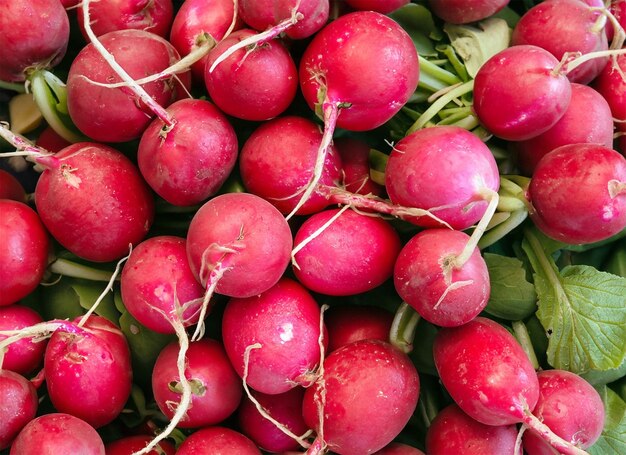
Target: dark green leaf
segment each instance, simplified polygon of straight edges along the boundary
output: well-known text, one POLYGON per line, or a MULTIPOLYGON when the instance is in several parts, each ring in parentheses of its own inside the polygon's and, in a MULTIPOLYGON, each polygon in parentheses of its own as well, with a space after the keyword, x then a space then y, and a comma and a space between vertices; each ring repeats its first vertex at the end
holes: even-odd
POLYGON ((626 454, 626 404, 617 393, 605 386, 598 389, 603 401, 605 409, 605 425, 601 436, 595 444, 586 450, 592 455, 626 454))
POLYGON ((423 56, 437 56, 432 40, 441 40, 442 34, 435 24, 432 15, 428 9, 422 5, 412 4, 408 4, 388 15, 393 19, 400 24, 413 40, 419 54, 423 56))

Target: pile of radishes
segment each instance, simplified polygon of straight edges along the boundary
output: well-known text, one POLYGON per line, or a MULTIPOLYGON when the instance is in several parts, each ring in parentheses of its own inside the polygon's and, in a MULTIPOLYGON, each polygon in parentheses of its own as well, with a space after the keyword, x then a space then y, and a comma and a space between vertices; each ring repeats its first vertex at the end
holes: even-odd
POLYGON ((626 454, 626 0, 462 0, 0 0, 0 287, 0 454, 244 454, 513 455, 626 454))

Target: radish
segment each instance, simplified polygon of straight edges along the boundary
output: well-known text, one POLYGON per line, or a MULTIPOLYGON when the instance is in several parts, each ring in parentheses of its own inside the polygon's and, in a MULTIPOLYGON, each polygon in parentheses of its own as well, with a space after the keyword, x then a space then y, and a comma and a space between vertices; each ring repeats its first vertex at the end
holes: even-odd
POLYGON ((610 108, 606 100, 596 91, 589 86, 572 83, 571 101, 564 114, 555 125, 544 133, 527 140, 512 143, 512 147, 517 154, 517 161, 521 169, 528 175, 532 175, 537 164, 542 157, 554 149, 562 145, 578 143, 597 143, 611 148, 613 141, 613 123, 610 108))
POLYGON ((2 405, 0 412, 0 451, 9 447, 13 440, 18 434, 30 421, 34 419, 38 408, 38 401, 37 392, 33 384, 24 377, 15 372, 0 368, 0 401, 2 405))
POLYGON ((313 371, 320 360, 320 338, 325 338, 320 331, 320 307, 306 289, 299 283, 284 277, 275 285, 261 294, 245 298, 233 298, 227 303, 222 320, 222 334, 224 346, 232 365, 245 383, 257 391, 268 394, 278 394, 288 391, 299 384, 306 385, 310 384, 313 371))
POLYGON ((7 199, 0 199, 0 237, 2 241, 0 245, 0 307, 14 303, 28 295, 35 290, 41 281, 46 270, 50 245, 49 236, 38 214, 25 203, 7 199))
POLYGON ((346 0, 346 3, 351 7, 356 10, 371 11, 375 11, 384 14, 388 14, 409 3, 409 0, 346 0))
POLYGON ((132 372, 129 347, 123 334, 113 323, 99 316, 90 316, 81 324, 78 319, 54 332, 48 343, 44 360, 44 369, 47 387, 51 402, 58 411, 70 414, 83 420, 96 428, 111 422, 120 414, 130 394, 132 382, 132 372))
POLYGON ((61 150, 66 147, 72 144, 66 140, 57 133, 54 129, 48 126, 38 135, 36 142, 37 146, 50 152, 55 153, 61 150))
MULTIPOLYGON (((106 455, 131 455, 145 447, 149 443, 152 438, 148 435, 137 435, 135 436, 128 436, 106 444, 105 447, 105 451, 106 455)), ((148 452, 148 455, 175 455, 177 449, 169 442, 165 441, 161 441, 152 452, 148 452)))
POLYGON ((370 305, 338 304, 330 307, 325 313, 325 323, 328 333, 328 351, 329 353, 343 346, 362 339, 378 339, 382 341, 388 341, 391 328, 393 322, 394 316, 391 312, 381 307, 370 305))
POLYGON ((346 296, 362 293, 376 288, 392 276, 394 265, 401 248, 401 243, 398 233, 385 220, 361 214, 351 210, 339 209, 331 209, 313 215, 304 222, 295 235, 292 256, 293 270, 297 279, 311 291, 334 296, 346 296))
POLYGON ((40 68, 50 68, 56 66, 65 56, 69 40, 69 19, 65 10, 58 0, 0 0, 0 9, 3 13, 0 19, 0 58, 2 64, 0 68, 0 81, 19 82, 24 81, 30 72, 40 68))
POLYGON ((58 454, 105 455, 105 450, 103 441, 94 428, 79 418, 63 413, 50 413, 38 417, 30 421, 19 434, 11 447, 10 455, 39 454, 53 453, 58 454))
POLYGON ((235 166, 238 152, 238 143, 235 131, 225 116, 212 103, 202 100, 184 99, 174 103, 167 108, 167 112, 176 120, 176 124, 165 133, 167 127, 161 119, 155 118, 142 135, 137 154, 138 166, 146 181, 159 196, 174 205, 187 206, 201 203, 216 193, 226 180, 235 166))
POLYGON ((17 178, 12 174, 4 169, 0 169, 0 199, 8 199, 16 201, 26 203, 26 193, 24 188, 17 178))
POLYGON ((424 452, 412 446, 405 444, 397 442, 393 442, 386 446, 382 449, 374 453, 374 455, 424 455, 424 452))
POLYGON ((251 440, 238 432, 226 427, 215 426, 205 428, 197 431, 190 435, 179 447, 176 453, 178 455, 230 455, 234 454, 241 455, 261 455, 261 452, 251 440))
MULTIPOLYGON (((581 449, 590 448, 600 436, 604 428, 605 412, 602 400, 598 392, 588 383, 578 375, 564 370, 546 370, 538 373, 540 391, 539 400, 533 412, 540 419, 558 435, 581 449)), ((543 454, 548 455, 554 453, 553 449, 541 438, 531 430, 524 433, 523 442, 525 450, 530 454, 543 454)))
POLYGON ((206 64, 204 78, 207 90, 213 102, 226 113, 241 119, 256 121, 266 120, 277 116, 285 111, 291 104, 295 97, 298 86, 298 72, 295 64, 285 45, 279 40, 272 40, 259 47, 248 50, 240 49, 221 62, 216 68, 211 69, 218 58, 232 46, 255 35, 255 31, 248 29, 241 29, 232 33, 215 46, 210 52, 206 64))
MULTIPOLYGON (((131 29, 144 30, 163 37, 168 37, 172 23, 174 11, 172 0, 109 0, 105 2, 97 1, 90 4, 91 27, 97 37, 112 31, 131 29)), ((89 39, 84 29, 84 21, 82 8, 79 4, 77 17, 79 26, 84 38, 89 39)))
MULTIPOLYGON (((185 359, 185 376, 191 384, 193 393, 190 404, 184 416, 177 424, 177 428, 195 428, 218 424, 226 419, 238 408, 242 395, 242 387, 238 376, 232 367, 221 343, 215 340, 206 338, 189 344, 185 359)), ((179 344, 175 342, 167 345, 161 352, 154 366, 152 377, 152 388, 155 400, 159 408, 168 419, 172 419, 177 408, 174 404, 181 402, 181 387, 177 364, 177 357, 179 353, 179 344)))
POLYGON ((105 262, 118 259, 128 252, 129 244, 135 244, 144 239, 152 223, 154 214, 153 197, 135 165, 120 152, 108 146, 92 143, 76 143, 53 156, 40 155, 37 159, 47 167, 39 178, 35 193, 35 200, 38 212, 44 224, 53 237, 67 249, 78 256, 90 261, 105 262))
POLYGON ((540 230, 556 240, 570 244, 592 243, 608 238, 626 228, 626 159, 616 151, 598 144, 583 144, 562 145, 539 160, 528 189, 528 197, 532 205, 530 216, 540 230))
MULTIPOLYGON (((607 21, 605 16, 595 8, 595 10, 580 0, 553 0, 538 4, 524 13, 514 29, 511 39, 511 45, 534 45, 549 51, 556 59, 561 60, 567 52, 579 52, 584 54, 608 49, 607 37, 604 29, 607 21)), ((607 63, 608 57, 588 61, 566 75, 570 81, 586 84, 592 81, 607 63)))
POLYGON ((555 448, 565 454, 583 454, 584 452, 556 435, 531 412, 538 400, 540 392, 538 379, 531 363, 521 346, 506 328, 494 321, 482 317, 478 317, 460 327, 446 328, 439 331, 435 339, 433 350, 435 364, 444 387, 459 407, 470 417, 484 424, 496 426, 509 425, 521 422, 538 433, 555 448))
POLYGON ((440 410, 428 429, 426 439, 426 449, 429 455, 444 455, 454 453, 462 453, 468 455, 499 454, 507 454, 516 455, 520 453, 516 446, 518 431, 516 425, 504 425, 500 426, 486 425, 475 420, 464 413, 458 405, 452 404, 440 410))
POLYGON ((609 105, 613 116, 617 121, 618 126, 623 124, 626 120, 626 55, 620 55, 612 57, 593 83, 594 88, 605 98, 609 105))
POLYGON ((140 243, 131 253, 121 273, 121 296, 125 307, 133 317, 143 325, 156 332, 167 334, 175 333, 174 323, 179 322, 186 327, 197 323, 204 290, 193 274, 187 259, 185 239, 174 236, 155 236, 140 243))
POLYGON ((375 182, 370 175, 370 166, 369 162, 370 148, 367 143, 359 139, 344 137, 334 139, 333 144, 339 155, 342 163, 343 177, 343 183, 347 191, 363 195, 372 194, 376 196, 382 196, 384 191, 383 186, 375 182))
POLYGON ((479 21, 493 15, 504 8, 509 2, 509 0, 429 0, 429 4, 433 13, 445 21, 455 24, 464 24, 479 21))
POLYGON ((316 430, 317 438, 312 447, 324 446, 338 454, 372 453, 389 444, 403 429, 416 408, 420 384, 417 372, 409 357, 388 343, 378 340, 361 340, 344 346, 332 352, 325 360, 318 379, 305 393, 303 405, 303 416, 308 426, 316 430))
MULTIPOLYGON (((44 340, 38 340, 35 338, 24 338, 9 345, 4 353, 4 357, 3 361, 0 365, 2 369, 12 371, 24 375, 30 373, 42 363, 47 342, 44 340)), ((0 307, 0 331, 9 331, 18 330, 24 328, 43 322, 42 317, 34 310, 28 307, 18 304, 13 304, 6 306, 0 307)), ((0 342, 8 337, 4 335, 0 335, 0 342)))

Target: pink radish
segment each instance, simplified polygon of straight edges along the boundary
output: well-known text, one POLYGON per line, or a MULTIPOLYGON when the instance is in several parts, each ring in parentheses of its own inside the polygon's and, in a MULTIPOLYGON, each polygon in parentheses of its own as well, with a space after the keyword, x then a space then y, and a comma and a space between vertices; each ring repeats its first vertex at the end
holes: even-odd
MULTIPOLYGON (((177 428, 195 428, 218 424, 231 415, 238 408, 242 395, 242 387, 238 376, 232 367, 221 343, 215 340, 205 338, 199 341, 191 343, 186 354, 185 375, 191 385, 193 393, 190 405, 184 416, 178 423, 177 428)), ((170 419, 174 416, 176 409, 171 403, 179 403, 181 399, 180 377, 178 373, 177 360, 179 353, 179 344, 175 342, 169 344, 161 351, 153 369, 152 380, 152 388, 158 408, 170 419)))
MULTIPOLYGON (((47 341, 33 338, 24 338, 9 345, 4 353, 4 358, 1 364, 2 369, 13 371, 20 374, 25 375, 31 372, 42 363, 47 341)), ((0 307, 0 331, 9 331, 18 330, 24 328, 43 322, 42 317, 34 310, 28 307, 18 304, 13 304, 6 306, 0 307)), ((0 342, 8 337, 4 335, 0 335, 0 342)))
POLYGON ((177 455, 230 455, 234 454, 241 455, 261 455, 261 451, 257 447, 251 440, 240 433, 227 427, 214 426, 201 429, 190 435, 178 448, 177 455))
POLYGON ((340 455, 375 452, 390 443, 403 429, 416 408, 420 382, 417 372, 409 357, 388 343, 377 340, 361 340, 344 346, 331 353, 325 360, 318 379, 305 393, 303 411, 305 423, 316 430, 318 443, 327 445, 328 449, 340 455))
POLYGON ((50 152, 55 153, 61 150, 66 147, 72 144, 66 140, 59 135, 54 129, 49 126, 47 126, 39 135, 36 141, 37 146, 50 152))
POLYGON ((36 390, 32 383, 19 374, 12 371, 0 368, 0 401, 2 404, 0 411, 0 450, 4 450, 10 446, 13 440, 18 434, 31 420, 35 418, 39 404, 36 390))
MULTIPOLYGON (((150 441, 152 437, 148 435, 138 435, 134 436, 128 436, 106 444, 105 449, 106 455, 131 455, 145 447, 150 441)), ((175 455, 176 449, 174 445, 166 441, 161 441, 152 452, 148 452, 148 455, 175 455)))
POLYGON ((328 353, 332 352, 340 347, 362 339, 378 339, 384 341, 388 341, 390 332, 394 317, 392 313, 384 308, 370 305, 360 305, 340 304, 331 306, 324 314, 324 319, 328 334, 328 353))
POLYGON ((530 212, 531 219, 546 235, 562 242, 572 244, 591 243, 608 238, 624 229, 626 225, 626 159, 616 151, 601 145, 584 143, 561 146, 549 153, 539 161, 528 189, 528 196, 533 208, 530 212))
POLYGON ((303 286, 287 278, 283 278, 275 285, 261 294, 245 298, 235 298, 230 300, 226 306, 222 320, 222 334, 225 349, 236 371, 250 387, 262 393, 275 394, 283 393, 300 384, 310 384, 313 371, 320 360, 320 339, 325 337, 320 332, 320 308, 315 300, 303 286))
POLYGON ((65 10, 58 0, 0 0, 0 9, 2 13, 0 19, 0 60, 2 64, 0 68, 0 80, 10 82, 17 82, 24 81, 30 72, 36 69, 53 67, 59 63, 65 55, 69 40, 69 19, 65 10))
MULTIPOLYGON (((593 387, 578 375, 564 370, 546 370, 538 373, 540 392, 539 399, 533 413, 558 435, 573 444, 582 449, 590 448, 600 436, 604 428, 605 412, 601 397, 593 387)), ((529 454, 540 455, 549 455, 555 452, 545 441, 532 431, 526 431, 523 438, 524 448, 529 454)))
POLYGON ((466 455, 501 454, 519 455, 519 451, 516 447, 518 428, 514 425, 504 425, 500 426, 486 425, 475 420, 466 414, 454 403, 440 410, 428 429, 426 440, 426 448, 429 455, 444 455, 454 453, 462 453, 466 455))
POLYGON ((429 4, 435 15, 447 22, 458 24, 464 24, 482 20, 494 14, 504 8, 509 2, 509 0, 429 0, 429 4))
POLYGON ((53 453, 58 454, 105 455, 105 450, 103 441, 94 428, 84 421, 76 417, 63 413, 52 413, 40 416, 29 422, 19 434, 11 447, 10 455, 37 454, 53 453))
POLYGON ((393 442, 386 446, 382 449, 374 453, 374 455, 426 455, 422 451, 415 447, 411 446, 407 444, 397 442, 393 442))
POLYGON ((312 291, 328 295, 343 296, 358 294, 374 289, 392 276, 394 264, 401 248, 400 238, 394 228, 383 219, 360 214, 351 210, 330 209, 313 215, 306 220, 298 230, 294 239, 294 249, 292 253, 293 270, 296 277, 303 285, 312 291))
POLYGON ((387 14, 392 12, 409 3, 409 0, 346 0, 346 3, 351 7, 356 10, 371 11, 375 11, 383 14, 387 14))
POLYGON ((21 202, 26 202, 26 193, 24 188, 17 178, 9 172, 2 169, 0 169, 0 199, 8 199, 21 202))
POLYGON ((230 174, 236 163, 238 151, 238 143, 235 131, 224 114, 208 101, 189 99, 184 99, 174 103, 167 108, 167 112, 176 120, 176 124, 164 134, 167 127, 161 119, 155 118, 142 135, 137 154, 139 169, 149 185, 164 199, 174 205, 185 206, 201 203, 217 192, 230 174))
POLYGON ((626 55, 620 55, 611 58, 598 77, 593 83, 594 88, 605 98, 609 105, 613 116, 618 122, 622 123, 626 121, 626 55))
POLYGON ((369 160, 370 148, 366 142, 354 138, 342 137, 334 140, 333 145, 338 152, 342 162, 343 178, 343 183, 347 191, 364 195, 371 194, 378 196, 382 196, 384 189, 382 186, 372 180, 370 174, 370 167, 369 160))

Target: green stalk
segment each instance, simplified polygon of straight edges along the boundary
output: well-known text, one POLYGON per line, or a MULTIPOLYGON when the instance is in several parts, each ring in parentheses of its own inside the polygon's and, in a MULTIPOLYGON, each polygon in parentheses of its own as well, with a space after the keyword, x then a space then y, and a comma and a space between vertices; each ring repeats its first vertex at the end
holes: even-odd
POLYGON ((0 89, 10 90, 16 92, 21 93, 25 93, 26 91, 24 83, 13 83, 0 80, 0 89))
POLYGON ((513 332, 516 338, 526 353, 533 366, 534 370, 538 370, 540 366, 534 350, 528 330, 525 325, 522 321, 516 321, 512 323, 513 332))
POLYGON ((48 267, 48 271, 57 274, 65 276, 84 279, 92 281, 109 282, 113 274, 111 271, 102 270, 60 258, 56 258, 48 267))
POLYGON ((413 342, 415 335, 415 331, 420 319, 419 315, 410 305, 405 302, 402 302, 395 314, 390 331, 389 339, 391 344, 407 354, 413 350, 413 342))
POLYGON ((418 86, 433 92, 436 92, 445 88, 462 82, 462 80, 452 73, 440 67, 419 55, 420 78, 418 86))

